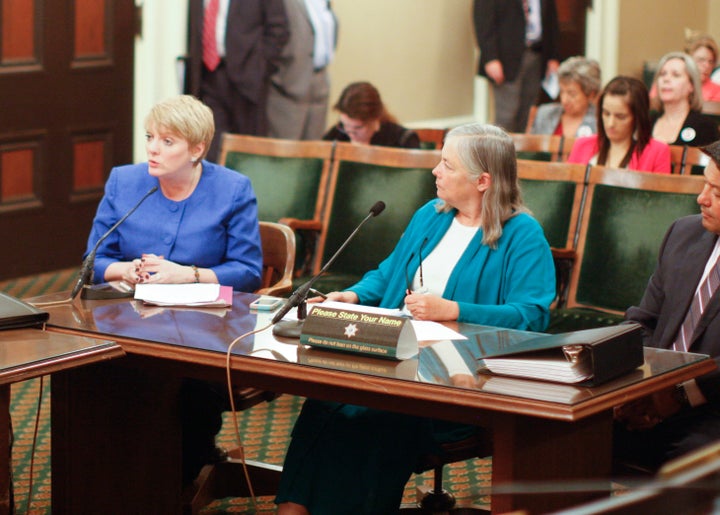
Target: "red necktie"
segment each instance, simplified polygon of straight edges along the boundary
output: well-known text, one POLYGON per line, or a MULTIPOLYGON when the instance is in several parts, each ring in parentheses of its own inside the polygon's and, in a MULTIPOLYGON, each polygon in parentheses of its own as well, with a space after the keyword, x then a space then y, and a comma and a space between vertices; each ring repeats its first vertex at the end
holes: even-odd
POLYGON ((692 340, 692 336, 705 308, 720 284, 720 259, 712 268, 707 276, 698 289, 691 303, 690 307, 682 324, 679 332, 673 345, 673 350, 685 352, 688 351, 692 340))
POLYGON ((203 51, 203 61, 205 65, 210 71, 214 71, 218 66, 221 60, 217 49, 216 30, 216 26, 219 7, 219 0, 209 0, 204 10, 203 23, 202 43, 203 51))

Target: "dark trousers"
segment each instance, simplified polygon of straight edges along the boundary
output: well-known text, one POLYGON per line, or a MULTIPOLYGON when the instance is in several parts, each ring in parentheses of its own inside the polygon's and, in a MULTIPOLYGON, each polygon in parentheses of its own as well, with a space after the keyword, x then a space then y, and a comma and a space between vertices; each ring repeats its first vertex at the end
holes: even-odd
POLYGON ((212 109, 215 123, 215 133, 207 159, 216 163, 219 156, 221 139, 223 132, 261 136, 267 136, 268 132, 267 105, 267 92, 269 85, 260 101, 256 103, 244 96, 231 81, 225 66, 222 62, 215 71, 211 72, 203 67, 199 96, 202 101, 212 109))
POLYGON ((720 409, 716 405, 708 404, 683 411, 667 419, 651 429, 642 431, 629 431, 617 423, 614 432, 614 459, 624 462, 629 462, 655 471, 666 462, 720 439, 720 409))

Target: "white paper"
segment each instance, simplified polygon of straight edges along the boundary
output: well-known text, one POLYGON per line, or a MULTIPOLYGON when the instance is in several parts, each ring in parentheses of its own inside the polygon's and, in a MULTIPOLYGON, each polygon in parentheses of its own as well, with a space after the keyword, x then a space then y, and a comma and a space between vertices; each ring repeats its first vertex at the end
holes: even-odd
POLYGON ((135 299, 155 304, 176 305, 186 305, 202 303, 212 303, 218 299, 220 291, 220 285, 216 283, 189 283, 187 284, 137 284, 135 287, 135 299))
POLYGON ((550 98, 554 100, 558 97, 560 92, 559 87, 558 73, 553 73, 549 75, 546 75, 542 82, 542 86, 550 98))

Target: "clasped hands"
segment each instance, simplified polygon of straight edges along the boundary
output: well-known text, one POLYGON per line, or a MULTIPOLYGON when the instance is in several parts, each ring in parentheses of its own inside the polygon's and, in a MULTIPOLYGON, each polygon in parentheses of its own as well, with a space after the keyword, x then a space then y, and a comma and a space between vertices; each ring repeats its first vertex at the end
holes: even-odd
MULTIPOLYGON (((414 319, 421 320, 446 321, 457 320, 459 313, 459 307, 457 303, 432 294, 410 293, 403 299, 408 310, 414 319)), ((331 292, 327 294, 327 300, 357 304, 360 300, 355 292, 347 291, 342 292, 331 292)), ((324 301, 322 297, 319 296, 308 299, 307 303, 314 303, 324 301)))
POLYGON ((172 284, 194 282, 195 278, 192 267, 180 265, 172 261, 167 260, 162 256, 158 256, 154 254, 143 254, 141 258, 135 259, 129 263, 123 275, 122 280, 130 284, 145 283, 150 284, 154 283, 157 284, 161 283, 172 284))
POLYGON ((654 393, 648 396, 640 398, 617 407, 614 410, 614 419, 625 426, 629 430, 633 431, 650 429, 669 417, 680 411, 682 407, 677 401, 674 394, 674 386, 654 393))

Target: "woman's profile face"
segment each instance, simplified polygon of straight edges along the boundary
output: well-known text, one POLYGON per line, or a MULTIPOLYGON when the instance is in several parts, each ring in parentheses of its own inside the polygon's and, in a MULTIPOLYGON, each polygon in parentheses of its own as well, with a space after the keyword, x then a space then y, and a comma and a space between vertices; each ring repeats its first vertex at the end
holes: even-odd
POLYGON ((628 97, 625 95, 612 95, 608 94, 603 97, 601 112, 605 133, 612 144, 616 144, 626 142, 632 138, 635 127, 635 120, 629 105, 628 104, 628 97))
POLYGON ((198 148, 191 149, 187 140, 173 133, 155 127, 147 128, 146 135, 146 150, 150 174, 157 177, 167 176, 179 171, 185 170, 192 167, 192 160, 197 158, 200 153, 198 148))
POLYGON ((699 70, 701 81, 703 84, 709 80, 716 63, 714 54, 710 49, 704 46, 699 46, 691 55, 699 70))
POLYGON ((478 197, 478 192, 476 181, 473 180, 461 163, 457 151, 456 146, 450 138, 443 147, 441 160, 432 172, 436 179, 437 197, 454 207, 462 206, 466 202, 478 197))
POLYGON ((663 103, 670 102, 685 101, 689 102, 690 95, 693 91, 693 85, 686 68, 685 63, 681 58, 674 58, 667 61, 660 70, 657 81, 658 94, 660 99, 663 103))
POLYGON ((571 80, 563 80, 559 82, 560 94, 560 102, 565 113, 571 116, 575 116, 579 117, 584 116, 588 108, 591 99, 584 93, 581 86, 577 81, 571 80))

